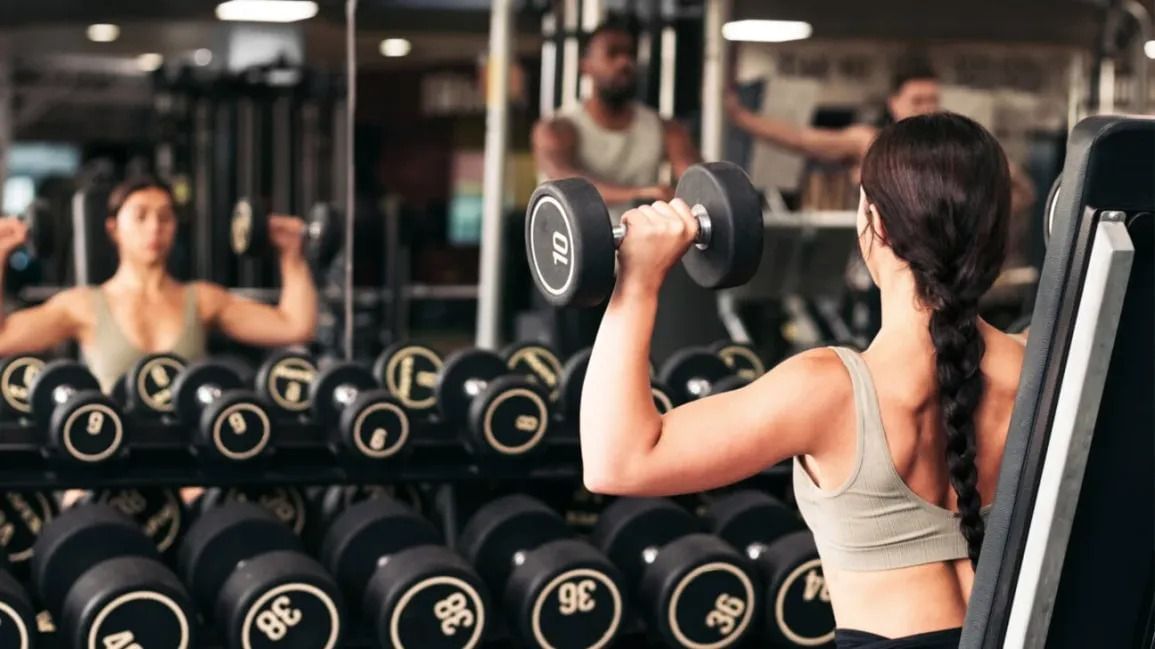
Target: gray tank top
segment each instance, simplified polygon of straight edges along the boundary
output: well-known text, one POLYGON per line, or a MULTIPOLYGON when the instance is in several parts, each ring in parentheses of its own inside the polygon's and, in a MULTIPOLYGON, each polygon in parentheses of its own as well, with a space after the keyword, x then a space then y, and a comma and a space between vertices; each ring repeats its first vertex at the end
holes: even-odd
MULTIPOLYGON (((633 105, 634 115, 629 127, 622 130, 605 129, 593 119, 582 105, 562 112, 560 116, 573 124, 577 134, 576 164, 592 177, 611 183, 632 186, 652 186, 658 182, 661 165, 665 158, 664 127, 661 117, 652 109, 636 101, 633 105)), ((609 205, 611 216, 616 224, 624 212, 634 206, 627 204, 609 205)))
POLYGON ((967 545, 960 531, 955 513, 924 500, 909 488, 894 466, 882 422, 877 395, 867 364, 857 352, 841 348, 832 348, 846 366, 852 381, 857 424, 857 460, 849 478, 835 490, 823 490, 815 484, 798 459, 794 458, 793 485, 799 509, 812 532, 823 563, 842 570, 855 571, 886 570, 967 558, 967 545))
MULTIPOLYGON (((118 379, 127 372, 135 362, 147 354, 129 341, 113 317, 105 295, 100 287, 93 287, 91 291, 95 325, 93 344, 83 350, 84 361, 99 382, 103 391, 109 394, 118 379)), ((196 291, 192 285, 186 285, 183 324, 181 334, 169 351, 189 361, 198 360, 206 354, 206 330, 197 313, 196 291)))

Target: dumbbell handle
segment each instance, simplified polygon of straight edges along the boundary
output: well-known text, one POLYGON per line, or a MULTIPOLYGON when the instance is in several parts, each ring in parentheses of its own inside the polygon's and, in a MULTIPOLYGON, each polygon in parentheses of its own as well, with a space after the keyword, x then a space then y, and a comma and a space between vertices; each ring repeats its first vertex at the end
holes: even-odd
POLYGON ((360 392, 359 388, 351 384, 341 384, 334 389, 333 396, 333 401, 339 409, 346 407, 356 399, 360 392))
POLYGON ((61 405, 67 401, 72 396, 76 393, 76 389, 70 385, 60 385, 55 387, 52 393, 53 400, 57 405, 61 405))
POLYGON ((219 399, 222 393, 220 386, 213 384, 205 384, 198 387, 196 393, 196 398, 202 405, 207 406, 219 399))
MULTIPOLYGON (((700 249, 704 250, 709 246, 712 236, 712 229, 710 217, 704 206, 696 204, 691 207, 691 211, 698 223, 698 229, 693 243, 700 249)), ((615 249, 619 248, 627 233, 627 228, 625 224, 620 224, 613 227, 612 231, 615 249)))
POLYGON ((312 220, 314 221, 308 221, 305 228, 305 238, 309 241, 314 241, 320 238, 323 225, 320 221, 312 220))
POLYGON ((488 385, 488 381, 481 379, 475 378, 465 381, 464 388, 466 394, 470 397, 475 397, 485 390, 488 385))

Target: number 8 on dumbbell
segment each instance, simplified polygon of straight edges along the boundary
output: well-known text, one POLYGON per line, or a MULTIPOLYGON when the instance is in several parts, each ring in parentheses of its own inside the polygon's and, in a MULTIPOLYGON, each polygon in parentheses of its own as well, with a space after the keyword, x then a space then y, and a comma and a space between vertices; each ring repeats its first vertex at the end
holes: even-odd
POLYGON ((271 427, 269 415, 254 393, 243 389, 241 378, 232 370, 222 365, 206 361, 191 364, 174 381, 175 407, 178 417, 188 426, 197 431, 196 446, 215 459, 230 461, 245 461, 259 456, 267 447, 270 439, 271 427))
MULTIPOLYGON (((627 235, 625 227, 612 225, 605 203, 594 186, 580 177, 543 183, 529 200, 526 223, 526 244, 531 273, 539 289, 548 301, 557 306, 590 306, 602 302, 611 292, 614 282, 614 252, 627 235)), ((699 224, 695 244, 682 260, 687 272, 700 286, 717 289, 738 286, 748 281, 757 270, 762 252, 763 221, 760 197, 741 168, 731 163, 715 162, 690 167, 679 181, 675 194, 690 205, 699 224)))

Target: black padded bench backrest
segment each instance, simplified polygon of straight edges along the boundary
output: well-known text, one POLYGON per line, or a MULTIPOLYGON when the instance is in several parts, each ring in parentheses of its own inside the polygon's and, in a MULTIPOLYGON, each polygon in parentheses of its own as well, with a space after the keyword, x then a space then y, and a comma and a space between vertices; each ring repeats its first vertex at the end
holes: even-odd
POLYGON ((965 649, 1012 647, 1150 647, 1155 538, 1155 280, 1152 264, 1153 216, 1155 209, 1155 119, 1096 117, 1082 121, 1072 132, 1035 309, 1020 388, 961 645, 965 649))

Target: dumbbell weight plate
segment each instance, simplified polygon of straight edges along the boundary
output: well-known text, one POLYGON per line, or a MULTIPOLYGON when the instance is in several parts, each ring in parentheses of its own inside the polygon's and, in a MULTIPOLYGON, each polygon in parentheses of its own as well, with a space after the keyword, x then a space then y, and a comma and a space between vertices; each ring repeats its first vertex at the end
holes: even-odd
POLYGON ((552 403, 558 399, 561 369, 561 363, 556 353, 547 346, 536 343, 517 343, 504 348, 501 353, 511 371, 530 377, 540 383, 549 393, 549 398, 552 403))
POLYGON ((475 451, 489 456, 510 457, 524 456, 539 448, 548 432, 550 413, 547 395, 542 387, 520 376, 504 376, 493 379, 483 393, 473 400, 469 407, 469 427, 473 437, 475 451))
POLYGON ((0 568, 0 646, 16 649, 31 649, 37 634, 36 616, 29 599, 23 588, 15 578, 0 568))
POLYGON ((703 396, 707 396, 712 390, 713 384, 725 377, 731 375, 731 371, 719 357, 706 349, 696 348, 690 348, 676 351, 663 363, 659 373, 659 380, 669 391, 669 395, 676 406, 703 396))
POLYGON ((338 445, 354 458, 375 461, 380 461, 398 457, 405 450, 410 434, 410 423, 408 415, 404 407, 383 388, 363 391, 341 412, 337 430, 340 437, 338 445))
POLYGON ((591 534, 591 541, 604 552, 616 566, 620 568, 630 583, 638 583, 649 564, 645 561, 646 549, 660 548, 678 539, 698 531, 697 521, 687 511, 667 499, 647 498, 622 498, 616 500, 603 510, 591 534))
POLYGON ((0 414, 9 419, 25 417, 32 413, 31 394, 31 386, 45 366, 44 361, 39 358, 31 356, 13 356, 0 361, 0 414))
POLYGON ((725 495, 709 504, 704 516, 709 530, 739 550, 757 545, 764 545, 793 532, 806 529, 798 515, 783 503, 763 492, 748 489, 744 489, 725 495))
POLYGON ((701 286, 716 289, 733 287, 747 283, 758 269, 763 247, 763 234, 762 201, 747 175, 739 166, 729 162, 721 161, 690 166, 679 180, 675 194, 695 209, 704 209, 709 216, 711 230, 709 244, 704 247, 692 246, 683 258, 683 263, 689 275, 701 286))
POLYGON ((39 372, 35 372, 29 393, 29 398, 34 416, 43 425, 47 425, 56 405, 53 394, 56 389, 66 385, 77 391, 100 391, 100 385, 88 369, 82 364, 65 360, 57 360, 43 365, 39 372))
POLYGON ((89 495, 85 500, 107 505, 135 521, 155 544, 160 552, 166 555, 174 550, 186 526, 188 516, 178 490, 156 487, 143 487, 141 488, 124 488, 100 490, 89 495))
POLYGON ((230 224, 230 241, 232 249, 235 255, 252 256, 261 255, 269 248, 268 231, 268 212, 264 202, 253 198, 241 198, 234 206, 230 224))
POLYGON ((124 433, 124 424, 118 408, 111 400, 96 389, 77 391, 63 403, 54 408, 49 418, 49 447, 60 457, 71 462, 86 464, 96 464, 117 458, 123 449, 124 433))
POLYGON ((259 487, 244 487, 214 488, 205 491, 198 500, 196 508, 203 513, 230 503, 251 503, 272 514, 277 521, 299 535, 305 530, 308 524, 308 508, 304 495, 299 488, 291 486, 281 486, 259 487))
POLYGON ((356 389, 359 393, 375 388, 377 384, 371 372, 358 364, 345 362, 337 362, 329 365, 314 376, 312 383, 308 388, 308 400, 311 406, 313 421, 323 425, 332 425, 337 422, 345 408, 335 401, 336 391, 344 385, 356 389))
POLYGON ((174 410, 173 385, 176 378, 186 367, 185 360, 173 354, 149 354, 135 362, 124 378, 124 403, 127 408, 135 412, 158 416, 172 414, 174 410))
POLYGON ((268 446, 271 436, 271 420, 266 410, 260 403, 255 393, 244 390, 230 390, 205 408, 199 420, 199 446, 208 451, 213 458, 235 462, 248 461, 261 455, 268 446))
POLYGON ((710 349, 722 359, 734 374, 744 379, 748 382, 753 381, 765 373, 765 365, 753 347, 747 344, 723 340, 713 344, 710 349))
POLYGON ((764 636, 772 646, 825 646, 833 642, 836 626, 829 592, 812 535, 808 530, 800 530, 784 536, 766 548, 764 554, 754 559, 761 565, 766 585, 765 619, 767 627, 764 636))
POLYGON ((470 407, 476 396, 467 392, 467 387, 471 381, 482 381, 489 382, 508 373, 506 363, 496 354, 482 349, 465 349, 455 352, 445 359, 445 363, 437 380, 435 391, 439 412, 448 422, 467 422, 470 412, 470 407))
POLYGON ((487 502, 469 518, 458 539, 457 549, 482 575, 487 583, 495 585, 505 583, 513 566, 511 559, 519 552, 536 548, 548 542, 567 538, 571 534, 557 513, 533 498, 518 494, 487 502))
POLYGON ((651 383, 651 394, 656 408, 659 414, 663 415, 674 408, 674 404, 666 388, 658 384, 651 383))
POLYGON ((436 385, 443 366, 443 361, 440 355, 430 347, 411 343, 402 343, 391 346, 382 352, 375 363, 373 373, 383 387, 409 410, 416 413, 426 413, 436 406, 436 385))
POLYGON ((27 578, 28 563, 31 558, 33 547, 43 526, 52 520, 59 512, 58 504, 52 494, 46 491, 7 491, 0 494, 0 547, 7 556, 9 564, 8 569, 17 577, 22 579, 27 578))
POLYGON ((344 243, 344 218, 342 212, 330 203, 318 203, 309 211, 306 227, 309 234, 306 239, 305 251, 307 258, 314 262, 318 268, 325 269, 331 265, 340 251, 344 243))
POLYGON ((333 649, 339 645, 343 632, 343 600, 333 580, 315 560, 298 551, 274 551, 253 556, 238 566, 222 585, 215 617, 228 646, 246 649, 333 649))
POLYGON ((309 496, 306 501, 307 510, 305 536, 310 547, 316 549, 329 525, 341 512, 355 504, 376 498, 385 497, 402 503, 420 515, 425 509, 424 499, 418 486, 410 483, 402 483, 394 485, 333 485, 309 496))
POLYGON ((610 294, 614 283, 615 248, 610 217, 601 195, 592 184, 582 178, 571 178, 544 183, 535 190, 528 203, 525 236, 531 276, 545 299, 553 305, 587 307, 600 303, 610 294))
POLYGON ((242 381, 236 372, 226 366, 209 361, 198 361, 190 364, 178 375, 173 387, 175 397, 174 408, 179 419, 187 426, 196 426, 202 413, 202 406, 197 397, 198 389, 206 385, 215 385, 223 391, 242 388, 242 381))
POLYGON ((302 413, 309 409, 311 404, 310 389, 318 373, 317 366, 309 355, 292 351, 280 350, 269 355, 258 370, 256 382, 257 392, 263 402, 280 412, 292 415, 302 413))
POLYGON ((583 385, 588 364, 592 354, 592 347, 578 352, 569 358, 562 366, 559 395, 559 405, 564 417, 573 421, 579 413, 583 385))

